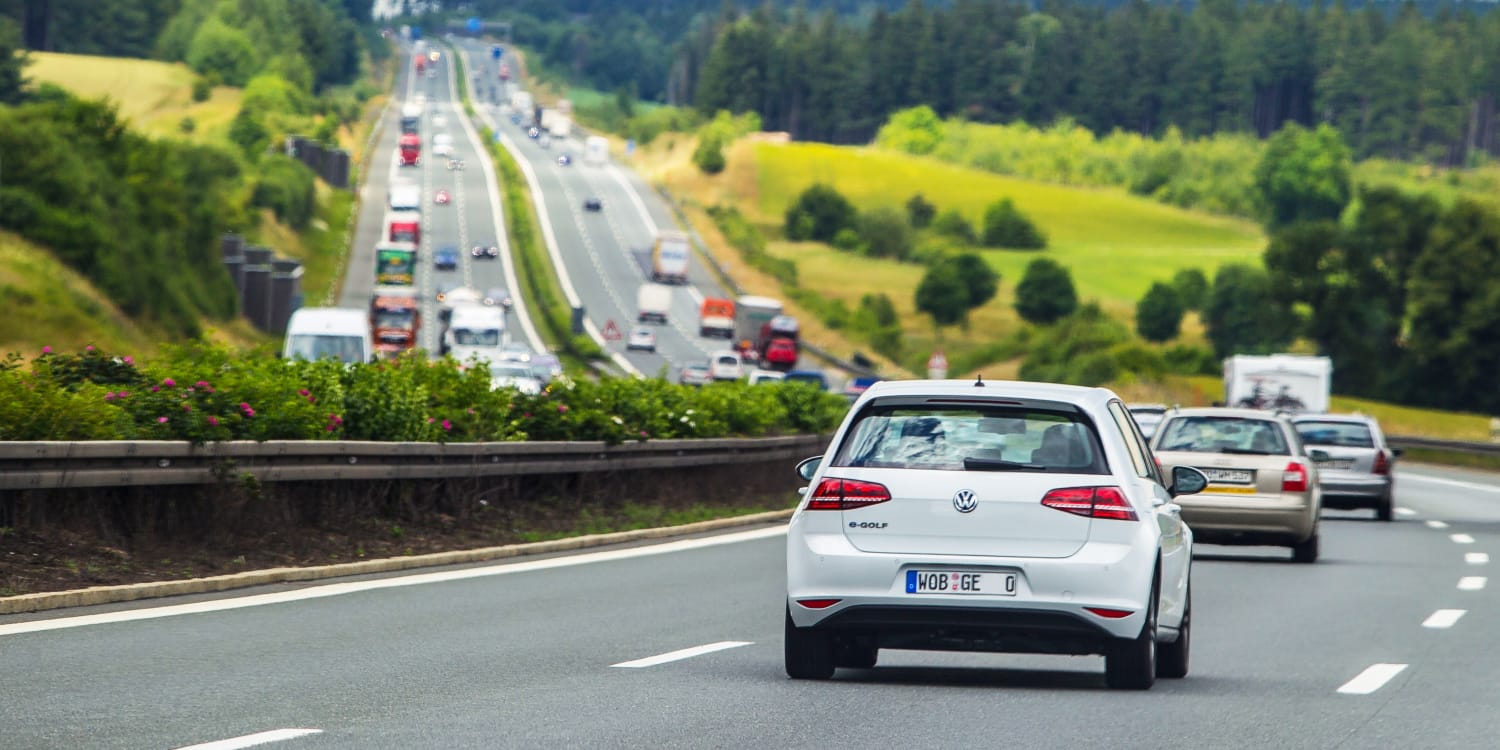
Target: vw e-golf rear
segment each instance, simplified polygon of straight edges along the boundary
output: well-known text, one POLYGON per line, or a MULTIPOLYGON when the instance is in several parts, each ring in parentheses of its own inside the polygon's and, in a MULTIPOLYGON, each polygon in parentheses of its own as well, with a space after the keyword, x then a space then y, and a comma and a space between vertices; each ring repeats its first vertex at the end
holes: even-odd
POLYGON ((1192 467, 1176 471, 1170 490, 1125 404, 1108 390, 1036 383, 945 381, 906 381, 875 383, 857 401, 824 454, 797 467, 810 486, 788 529, 785 670, 794 678, 825 679, 838 667, 873 668, 880 648, 1104 655, 1109 686, 1144 690, 1158 677, 1183 677, 1187 671, 1190 619, 1189 569, 1193 539, 1172 496, 1200 491, 1208 480, 1192 467))

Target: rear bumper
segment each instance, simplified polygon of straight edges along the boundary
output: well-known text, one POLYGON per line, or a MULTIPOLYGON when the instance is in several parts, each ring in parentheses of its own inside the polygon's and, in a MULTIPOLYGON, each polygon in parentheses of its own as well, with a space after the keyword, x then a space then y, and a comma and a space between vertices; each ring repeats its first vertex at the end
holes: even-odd
POLYGON ((867 643, 887 648, 1073 654, 1101 654, 1112 642, 1136 637, 1143 627, 1157 560, 1155 547, 1137 544, 1089 543, 1067 558, 1024 558, 948 555, 916 555, 862 552, 851 545, 842 533, 803 533, 795 529, 788 535, 787 588, 792 620, 799 627, 813 627, 863 639, 867 643), (1017 574, 1015 595, 906 594, 905 581, 908 570, 943 570, 1017 574), (838 598, 835 605, 818 610, 800 606, 799 599, 838 598), (1087 611, 1086 606, 1130 611, 1125 618, 1106 618, 1087 611))
POLYGON ((1284 501, 1272 496, 1249 496, 1231 501, 1216 499, 1210 504, 1191 504, 1180 497, 1178 501, 1182 506, 1182 519, 1193 529, 1195 541, 1214 544, 1289 545, 1307 540, 1316 530, 1318 505, 1284 501))
MULTIPOLYGON (((843 639, 876 647, 923 650, 984 651, 1011 653, 1043 653, 1080 655, 1105 653, 1123 638, 1078 613, 1043 609, 882 605, 858 605, 845 608, 818 623, 814 629, 835 633, 843 639)), ((801 607, 792 603, 793 612, 801 607)))
POLYGON ((1320 483, 1325 506, 1339 508, 1377 507, 1390 497, 1393 484, 1389 476, 1373 476, 1368 478, 1352 477, 1323 478, 1320 483))

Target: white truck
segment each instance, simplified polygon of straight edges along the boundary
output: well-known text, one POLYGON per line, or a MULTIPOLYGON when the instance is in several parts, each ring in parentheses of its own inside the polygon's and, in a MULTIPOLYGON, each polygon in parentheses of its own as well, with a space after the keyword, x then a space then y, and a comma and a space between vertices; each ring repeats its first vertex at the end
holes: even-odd
POLYGON ((389 208, 394 211, 401 211, 420 210, 421 204, 420 186, 414 182, 406 181, 399 181, 391 184, 389 191, 389 208))
POLYGON ((597 166, 602 166, 609 161, 609 141, 603 136, 594 135, 588 137, 585 142, 585 162, 590 165, 597 166))
POLYGON ((655 322, 663 324, 668 323, 671 300, 671 288, 660 284, 650 283, 644 283, 638 289, 637 301, 638 305, 638 322, 655 322))
POLYGON ((368 311, 362 309, 340 308, 300 308, 292 314, 287 326, 283 355, 287 359, 317 360, 324 358, 334 358, 346 364, 369 362, 373 356, 374 348, 368 311))
POLYGON ((690 253, 690 246, 688 236, 680 231, 662 230, 658 234, 653 247, 651 280, 655 282, 684 284, 688 282, 688 268, 690 253))
POLYGON ((510 97, 510 105, 514 112, 519 115, 521 127, 528 127, 534 124, 532 121, 534 117, 534 100, 529 92, 522 90, 515 90, 510 97))
POLYGON ((1331 388, 1332 363, 1329 358, 1320 356, 1285 354, 1267 355, 1232 355, 1224 360, 1225 405, 1231 407, 1256 408, 1315 413, 1328 411, 1331 388))
POLYGON ((505 321, 503 308, 494 306, 466 304, 454 307, 444 329, 442 339, 442 351, 461 362, 475 360, 499 363, 504 342, 505 321))

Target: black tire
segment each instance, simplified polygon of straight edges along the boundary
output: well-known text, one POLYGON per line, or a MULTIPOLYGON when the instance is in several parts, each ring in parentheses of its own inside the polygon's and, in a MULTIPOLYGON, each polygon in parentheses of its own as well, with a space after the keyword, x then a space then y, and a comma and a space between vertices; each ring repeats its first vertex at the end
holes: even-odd
POLYGON ((1319 556, 1319 533, 1316 529, 1309 538, 1292 546, 1292 558, 1295 563, 1315 563, 1319 556))
POLYGON ((1188 673, 1189 667, 1191 620, 1191 587, 1189 587, 1183 616, 1177 641, 1159 645, 1156 666, 1156 674, 1157 678, 1177 679, 1184 678, 1188 673))
POLYGON ((1158 660, 1157 655, 1156 631, 1158 608, 1159 581, 1153 584, 1147 617, 1138 636, 1127 642, 1116 645, 1106 655, 1106 684, 1113 689, 1142 690, 1150 689, 1155 681, 1158 660))
POLYGON ((1376 519, 1383 522, 1389 522, 1393 520, 1393 495, 1387 494, 1382 499, 1376 509, 1376 519))
POLYGON ((864 669, 874 668, 878 659, 878 648, 873 646, 862 646, 850 643, 840 643, 835 646, 834 653, 834 666, 845 668, 864 669))
POLYGON ((804 679, 825 680, 831 678, 835 670, 834 651, 832 639, 827 633, 812 629, 797 628, 791 619, 789 608, 786 613, 784 640, 784 656, 786 673, 793 679, 804 679))

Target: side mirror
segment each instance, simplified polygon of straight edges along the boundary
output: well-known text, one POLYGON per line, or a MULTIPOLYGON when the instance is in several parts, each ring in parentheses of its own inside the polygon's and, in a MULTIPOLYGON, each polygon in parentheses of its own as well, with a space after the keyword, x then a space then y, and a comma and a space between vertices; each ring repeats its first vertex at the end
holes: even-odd
POLYGON ((1173 497, 1195 494, 1203 491, 1209 485, 1209 479, 1203 472, 1193 467, 1183 466, 1177 466, 1172 469, 1172 482, 1169 492, 1173 497))
POLYGON ((1390 449, 1390 453, 1391 453, 1393 457, 1399 457, 1404 454, 1404 450, 1399 448, 1390 449))
POLYGON ((1332 460, 1330 455, 1325 450, 1313 448, 1308 451, 1309 456, 1314 463, 1324 463, 1332 460))
POLYGON ((797 464, 796 469, 797 474, 803 481, 810 481, 821 465, 822 455, 805 459, 797 464))

